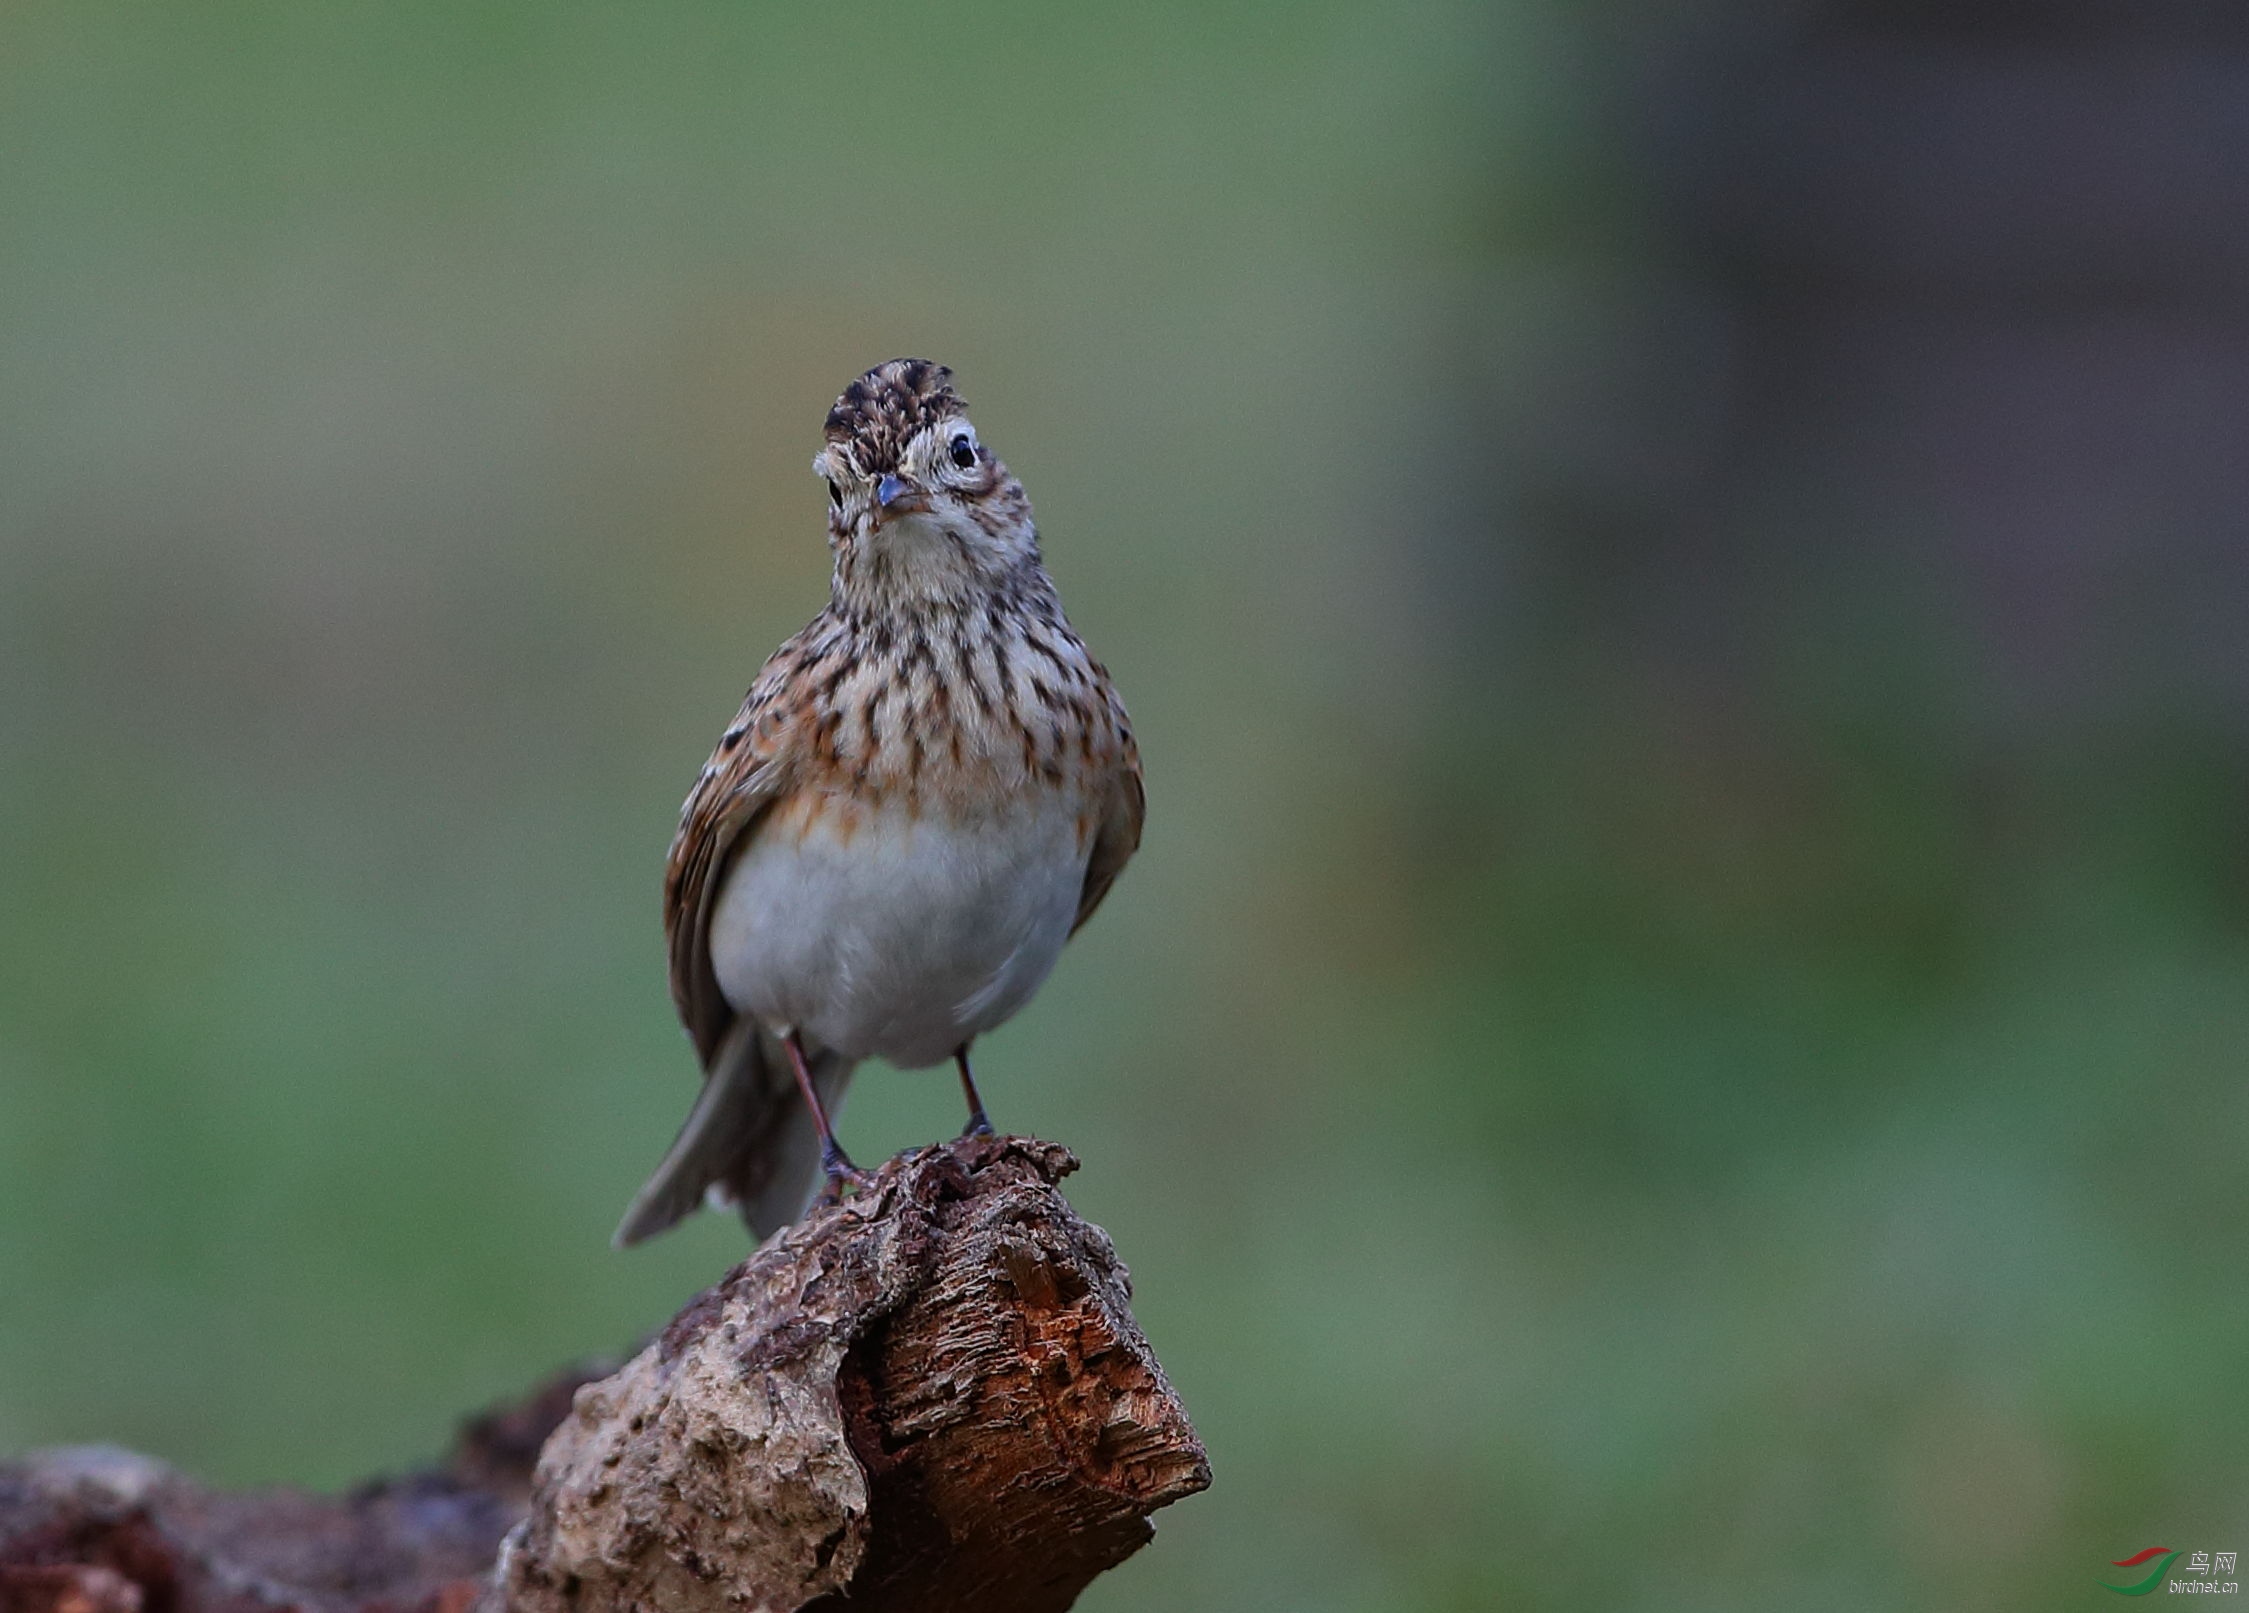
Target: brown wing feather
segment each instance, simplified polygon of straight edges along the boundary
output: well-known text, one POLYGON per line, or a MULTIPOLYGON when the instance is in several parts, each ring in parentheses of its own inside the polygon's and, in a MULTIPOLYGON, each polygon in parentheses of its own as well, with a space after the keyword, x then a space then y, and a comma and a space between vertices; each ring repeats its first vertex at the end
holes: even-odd
POLYGON ((1103 819, 1097 829, 1072 934, 1086 923, 1139 845, 1145 809, 1144 787, 1139 759, 1129 746, 1112 787, 1103 819))
POLYGON ((762 677, 712 756, 683 806, 680 825, 669 852, 664 885, 664 915, 669 951, 671 989, 677 1011, 707 1069, 735 1018, 713 972, 707 944, 711 912, 734 854, 777 796, 776 759, 770 746, 759 744, 759 715, 769 703, 769 687, 762 677))

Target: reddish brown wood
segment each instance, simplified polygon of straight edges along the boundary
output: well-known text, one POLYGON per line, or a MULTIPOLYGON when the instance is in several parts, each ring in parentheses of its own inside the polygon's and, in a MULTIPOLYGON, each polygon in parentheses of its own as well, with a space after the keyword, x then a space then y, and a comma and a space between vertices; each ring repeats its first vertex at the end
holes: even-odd
POLYGON ((1205 1454, 1129 1311, 1130 1282, 1105 1234, 1075 1216, 1055 1186, 1077 1163, 1066 1149, 1029 1140, 982 1137, 916 1151, 888 1163, 853 1203, 816 1210, 699 1296, 641 1354, 607 1377, 578 1370, 469 1425, 448 1469, 325 1499, 289 1492, 213 1495, 141 1456, 101 1449, 52 1452, 0 1467, 0 1613, 471 1613, 601 1613, 609 1608, 1051 1612, 1151 1537, 1149 1513, 1208 1484, 1205 1454))

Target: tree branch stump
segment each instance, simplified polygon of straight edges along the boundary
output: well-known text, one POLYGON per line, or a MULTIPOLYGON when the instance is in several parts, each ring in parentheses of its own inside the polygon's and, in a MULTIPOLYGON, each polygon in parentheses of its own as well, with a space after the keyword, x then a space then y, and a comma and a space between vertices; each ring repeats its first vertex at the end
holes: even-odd
POLYGON ((699 1296, 637 1357, 609 1376, 567 1375, 513 1408, 472 1423, 448 1471, 368 1487, 338 1501, 290 1493, 215 1497, 129 1452, 65 1451, 0 1468, 0 1613, 601 1613, 835 1609, 1051 1613, 1153 1536, 1149 1513, 1208 1485, 1204 1452, 1129 1311, 1130 1282, 1105 1233, 1076 1217, 1054 1185, 1077 1164, 1065 1148, 1025 1139, 973 1138, 900 1155, 853 1202, 814 1211, 699 1296))

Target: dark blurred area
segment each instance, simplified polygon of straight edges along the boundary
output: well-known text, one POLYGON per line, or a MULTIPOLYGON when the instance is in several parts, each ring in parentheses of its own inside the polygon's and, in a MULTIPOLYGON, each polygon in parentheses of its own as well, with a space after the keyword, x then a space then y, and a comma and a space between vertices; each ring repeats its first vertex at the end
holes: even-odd
POLYGON ((1613 130, 1636 201, 1602 231, 1618 287, 1597 297, 1601 365, 1588 373, 1581 339, 1560 366, 1593 383, 1557 421, 1532 525, 1569 538, 1555 552, 1591 572, 1604 609, 1629 593, 1632 627, 1690 662, 1735 668, 1773 649, 1807 601, 1866 622, 1892 644, 1901 618, 1957 654, 1945 682, 1967 686, 1986 732, 2030 739, 2145 718, 2239 723, 2249 665, 2230 630, 2249 555, 2235 539, 2249 471, 2233 428, 2244 417, 2243 292, 2249 280, 2249 18, 2229 7, 2050 6, 1797 8, 1784 25, 1698 17, 1690 35, 1648 54, 1613 130))
MULTIPOLYGON (((851 374, 906 351, 953 364, 983 433, 1026 480, 1070 611, 1122 684, 1149 759, 1148 841, 1038 1001, 982 1051, 994 1118, 1078 1149, 1074 1197, 1132 1263, 1142 1319, 1209 1443, 1216 1477, 1086 1608, 2050 1608, 2089 1600, 2107 1563, 2151 1542, 2233 1551, 2249 1505, 2240 1268, 2249 1141, 2249 651, 2249 12, 2160 1, 2008 6, 1161 6, 1095 16, 992 4, 935 11, 27 7, 0 23, 0 1445, 116 1439, 223 1481, 341 1484, 436 1452, 457 1416, 653 1326, 744 1249, 717 1217, 624 1258, 603 1242, 694 1080, 665 997, 655 891, 677 801, 759 660, 823 598, 818 421, 851 374)), ((950 1129, 944 1080, 869 1070, 844 1128, 864 1157, 950 1129)))

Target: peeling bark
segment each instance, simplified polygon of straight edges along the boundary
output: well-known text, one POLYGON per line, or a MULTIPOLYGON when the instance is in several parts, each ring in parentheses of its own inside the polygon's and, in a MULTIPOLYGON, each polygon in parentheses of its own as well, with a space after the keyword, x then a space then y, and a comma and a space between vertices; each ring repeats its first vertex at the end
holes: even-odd
POLYGON ((514 1407, 472 1422, 447 1469, 325 1500, 287 1492, 209 1494, 148 1459, 101 1449, 50 1452, 0 1469, 0 1613, 600 1613, 609 1609, 840 1609, 1046 1613, 1067 1608, 1087 1582, 1152 1538, 1148 1513, 1208 1485, 1208 1465, 1184 1413, 1129 1312, 1130 1282, 1105 1234, 1076 1217, 1054 1186, 1077 1162, 1062 1147, 1023 1139, 975 1138, 899 1156, 853 1202, 820 1210, 774 1239, 683 1310, 654 1342, 614 1374, 566 1373, 514 1407))

